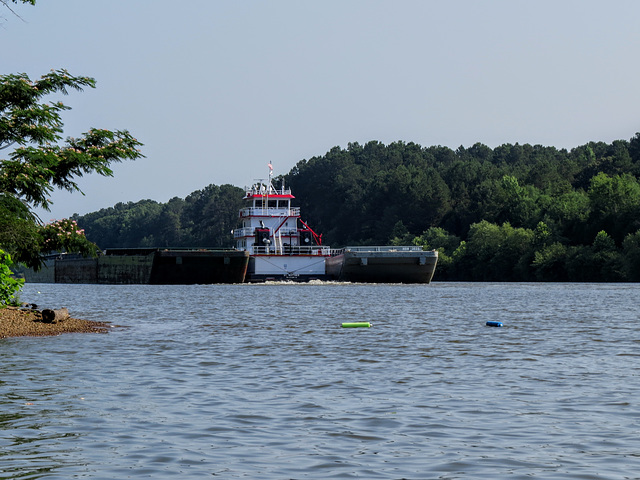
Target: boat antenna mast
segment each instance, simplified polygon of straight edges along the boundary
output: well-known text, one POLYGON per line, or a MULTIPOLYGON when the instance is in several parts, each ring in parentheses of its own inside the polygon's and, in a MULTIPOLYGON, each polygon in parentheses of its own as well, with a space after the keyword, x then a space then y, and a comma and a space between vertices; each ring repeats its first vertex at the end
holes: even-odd
POLYGON ((268 187, 267 185, 268 190, 269 190, 273 189, 274 191, 272 184, 273 171, 273 167, 271 162, 269 162, 268 165, 269 170, 268 177, 268 187))

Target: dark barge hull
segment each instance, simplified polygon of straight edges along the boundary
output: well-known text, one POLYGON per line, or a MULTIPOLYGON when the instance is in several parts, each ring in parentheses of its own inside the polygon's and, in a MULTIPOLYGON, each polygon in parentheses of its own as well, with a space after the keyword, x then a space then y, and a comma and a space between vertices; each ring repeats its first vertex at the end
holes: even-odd
POLYGON ((156 253, 149 283, 154 284, 207 284, 230 283, 243 283, 246 275, 249 257, 248 252, 234 251, 218 252, 196 251, 185 252, 166 250, 156 253))
POLYGON ((83 258, 71 255, 61 255, 47 260, 43 269, 37 273, 30 270, 24 271, 25 281, 32 283, 117 284, 199 284, 240 283, 244 282, 249 259, 248 253, 234 250, 144 249, 109 249, 99 258, 83 258))
POLYGON ((394 249, 390 247, 383 247, 389 250, 351 250, 347 249, 342 253, 327 259, 327 273, 336 280, 359 283, 390 283, 429 284, 433 277, 437 262, 437 251, 403 251, 394 249))

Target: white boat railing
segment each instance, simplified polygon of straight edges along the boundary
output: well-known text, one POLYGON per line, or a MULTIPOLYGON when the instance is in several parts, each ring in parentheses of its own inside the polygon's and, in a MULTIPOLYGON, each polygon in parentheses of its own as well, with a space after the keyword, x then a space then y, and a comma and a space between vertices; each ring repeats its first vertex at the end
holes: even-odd
POLYGON ((254 234, 254 228, 246 227, 242 227, 244 228, 238 228, 233 230, 233 234, 235 239, 244 237, 251 236, 254 234))
POLYGON ((290 188, 284 188, 278 189, 270 185, 268 186, 260 181, 260 183, 254 185, 250 188, 245 188, 245 197, 260 195, 264 196, 273 195, 292 195, 290 188))
MULTIPOLYGON (((255 232, 255 227, 244 227, 238 228, 233 230, 234 239, 254 236, 255 232)), ((289 237, 297 235, 298 231, 296 228, 281 228, 279 231, 280 236, 285 237, 289 237)))
POLYGON ((243 217, 258 216, 265 216, 274 217, 287 216, 300 217, 300 207, 283 208, 271 207, 248 207, 240 210, 240 214, 239 215, 242 219, 243 217))
POLYGON ((363 253, 388 252, 420 253, 421 253, 421 256, 432 257, 438 257, 438 253, 437 250, 423 250, 423 247, 419 246, 349 246, 338 249, 331 249, 331 256, 334 256, 342 254, 346 252, 363 253))
POLYGON ((329 256, 331 253, 331 248, 328 246, 293 246, 285 245, 280 249, 278 249, 273 246, 258 246, 252 245, 249 250, 251 255, 275 255, 273 254, 282 255, 308 255, 329 256))
POLYGON ((416 252, 423 251, 423 247, 419 246, 348 246, 343 249, 344 251, 361 252, 416 252))

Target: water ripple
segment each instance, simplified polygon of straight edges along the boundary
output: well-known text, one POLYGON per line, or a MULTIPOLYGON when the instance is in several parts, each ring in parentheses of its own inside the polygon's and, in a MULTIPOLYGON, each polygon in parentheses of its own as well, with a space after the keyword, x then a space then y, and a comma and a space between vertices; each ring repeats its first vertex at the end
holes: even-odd
POLYGON ((200 286, 26 285, 23 297, 41 305, 67 306, 75 316, 128 325, 107 335, 65 335, 49 338, 0 340, 0 479, 19 478, 230 478, 293 479, 311 478, 428 479, 484 478, 605 479, 640 478, 640 444, 637 308, 639 285, 435 284, 427 286, 330 284, 316 282, 309 285, 285 284, 200 286), (372 329, 341 329, 342 321, 371 320, 372 329), (503 321, 504 328, 485 328, 486 320, 503 321))

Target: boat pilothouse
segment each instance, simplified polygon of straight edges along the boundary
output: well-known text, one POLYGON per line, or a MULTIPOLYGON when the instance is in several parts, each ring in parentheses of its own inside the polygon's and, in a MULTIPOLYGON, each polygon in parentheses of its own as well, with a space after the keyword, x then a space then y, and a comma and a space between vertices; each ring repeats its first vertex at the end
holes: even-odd
POLYGON ((250 259, 247 277, 249 281, 257 281, 269 279, 294 279, 305 280, 325 277, 325 260, 330 254, 330 247, 322 245, 321 236, 317 234, 306 223, 301 220, 299 207, 292 207, 291 203, 294 198, 290 189, 285 188, 284 180, 280 189, 275 188, 272 183, 272 169, 270 164, 269 177, 267 181, 259 180, 246 190, 244 207, 239 212, 241 227, 233 231, 237 249, 249 252, 250 259))

